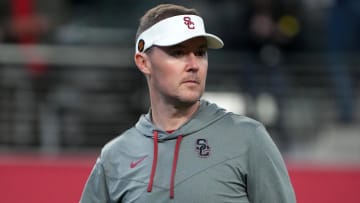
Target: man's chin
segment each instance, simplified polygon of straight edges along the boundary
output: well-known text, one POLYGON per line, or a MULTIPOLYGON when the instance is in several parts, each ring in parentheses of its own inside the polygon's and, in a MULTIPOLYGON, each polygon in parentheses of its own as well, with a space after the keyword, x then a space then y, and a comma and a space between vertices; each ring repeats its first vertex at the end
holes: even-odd
POLYGON ((200 98, 201 97, 194 97, 192 98, 185 98, 177 99, 177 101, 175 101, 175 105, 179 108, 188 108, 192 106, 197 104, 199 102, 200 98))

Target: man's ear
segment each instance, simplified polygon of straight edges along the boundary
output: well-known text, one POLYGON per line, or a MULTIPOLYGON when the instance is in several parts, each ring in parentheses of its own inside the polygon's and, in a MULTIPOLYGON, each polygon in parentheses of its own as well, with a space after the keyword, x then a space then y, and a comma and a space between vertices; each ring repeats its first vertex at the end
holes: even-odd
POLYGON ((134 57, 135 63, 139 70, 146 75, 150 74, 150 64, 149 59, 147 55, 143 53, 136 53, 134 57))

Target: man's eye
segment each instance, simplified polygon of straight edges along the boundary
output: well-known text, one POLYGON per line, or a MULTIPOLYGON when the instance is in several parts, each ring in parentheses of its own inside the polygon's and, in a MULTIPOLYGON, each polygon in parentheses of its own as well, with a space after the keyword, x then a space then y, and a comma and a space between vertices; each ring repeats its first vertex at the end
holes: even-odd
POLYGON ((175 57, 179 57, 184 55, 184 51, 180 50, 173 50, 175 51, 172 51, 171 50, 170 55, 175 57))
POLYGON ((195 55, 198 56, 206 56, 207 52, 206 50, 197 50, 199 51, 195 52, 195 55))

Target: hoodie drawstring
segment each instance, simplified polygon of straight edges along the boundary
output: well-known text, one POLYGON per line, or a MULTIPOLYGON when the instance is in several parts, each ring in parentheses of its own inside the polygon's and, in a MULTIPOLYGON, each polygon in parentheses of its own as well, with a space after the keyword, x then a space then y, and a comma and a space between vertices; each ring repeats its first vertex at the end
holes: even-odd
POLYGON ((174 152, 174 158, 173 162, 171 175, 170 190, 170 197, 171 199, 174 198, 174 190, 175 176, 177 165, 178 158, 180 145, 182 140, 182 136, 181 135, 177 137, 176 144, 174 152))
POLYGON ((154 149, 153 158, 152 167, 151 171, 150 178, 147 190, 147 192, 151 192, 152 190, 153 183, 156 170, 157 163, 158 147, 158 131, 154 131, 153 134, 154 149))
MULTIPOLYGON (((179 153, 180 145, 183 137, 181 135, 177 137, 174 153, 173 165, 172 166, 170 182, 170 198, 173 199, 174 197, 174 192, 175 176, 176 172, 177 164, 179 153)), ((156 171, 157 164, 158 150, 158 131, 154 131, 153 134, 154 148, 154 152, 152 166, 149 183, 147 188, 147 192, 151 192, 153 184, 156 171)))

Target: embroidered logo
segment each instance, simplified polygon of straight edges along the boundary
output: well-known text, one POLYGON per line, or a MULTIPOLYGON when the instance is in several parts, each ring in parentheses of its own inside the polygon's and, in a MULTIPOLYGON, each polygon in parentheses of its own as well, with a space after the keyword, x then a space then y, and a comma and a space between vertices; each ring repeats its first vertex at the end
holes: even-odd
POLYGON ((208 141, 205 139, 197 139, 196 142, 196 151, 197 151, 200 158, 205 158, 209 157, 210 153, 210 146, 208 145, 208 141))
POLYGON ((139 52, 142 52, 144 49, 145 45, 145 41, 142 39, 140 39, 138 43, 138 47, 137 47, 139 52))
POLYGON ((135 161, 132 161, 130 164, 130 168, 134 168, 146 158, 149 156, 147 155, 144 156, 139 159, 135 161))
POLYGON ((187 25, 188 29, 195 29, 195 24, 193 21, 192 22, 190 17, 184 17, 183 20, 184 20, 184 24, 187 25))

